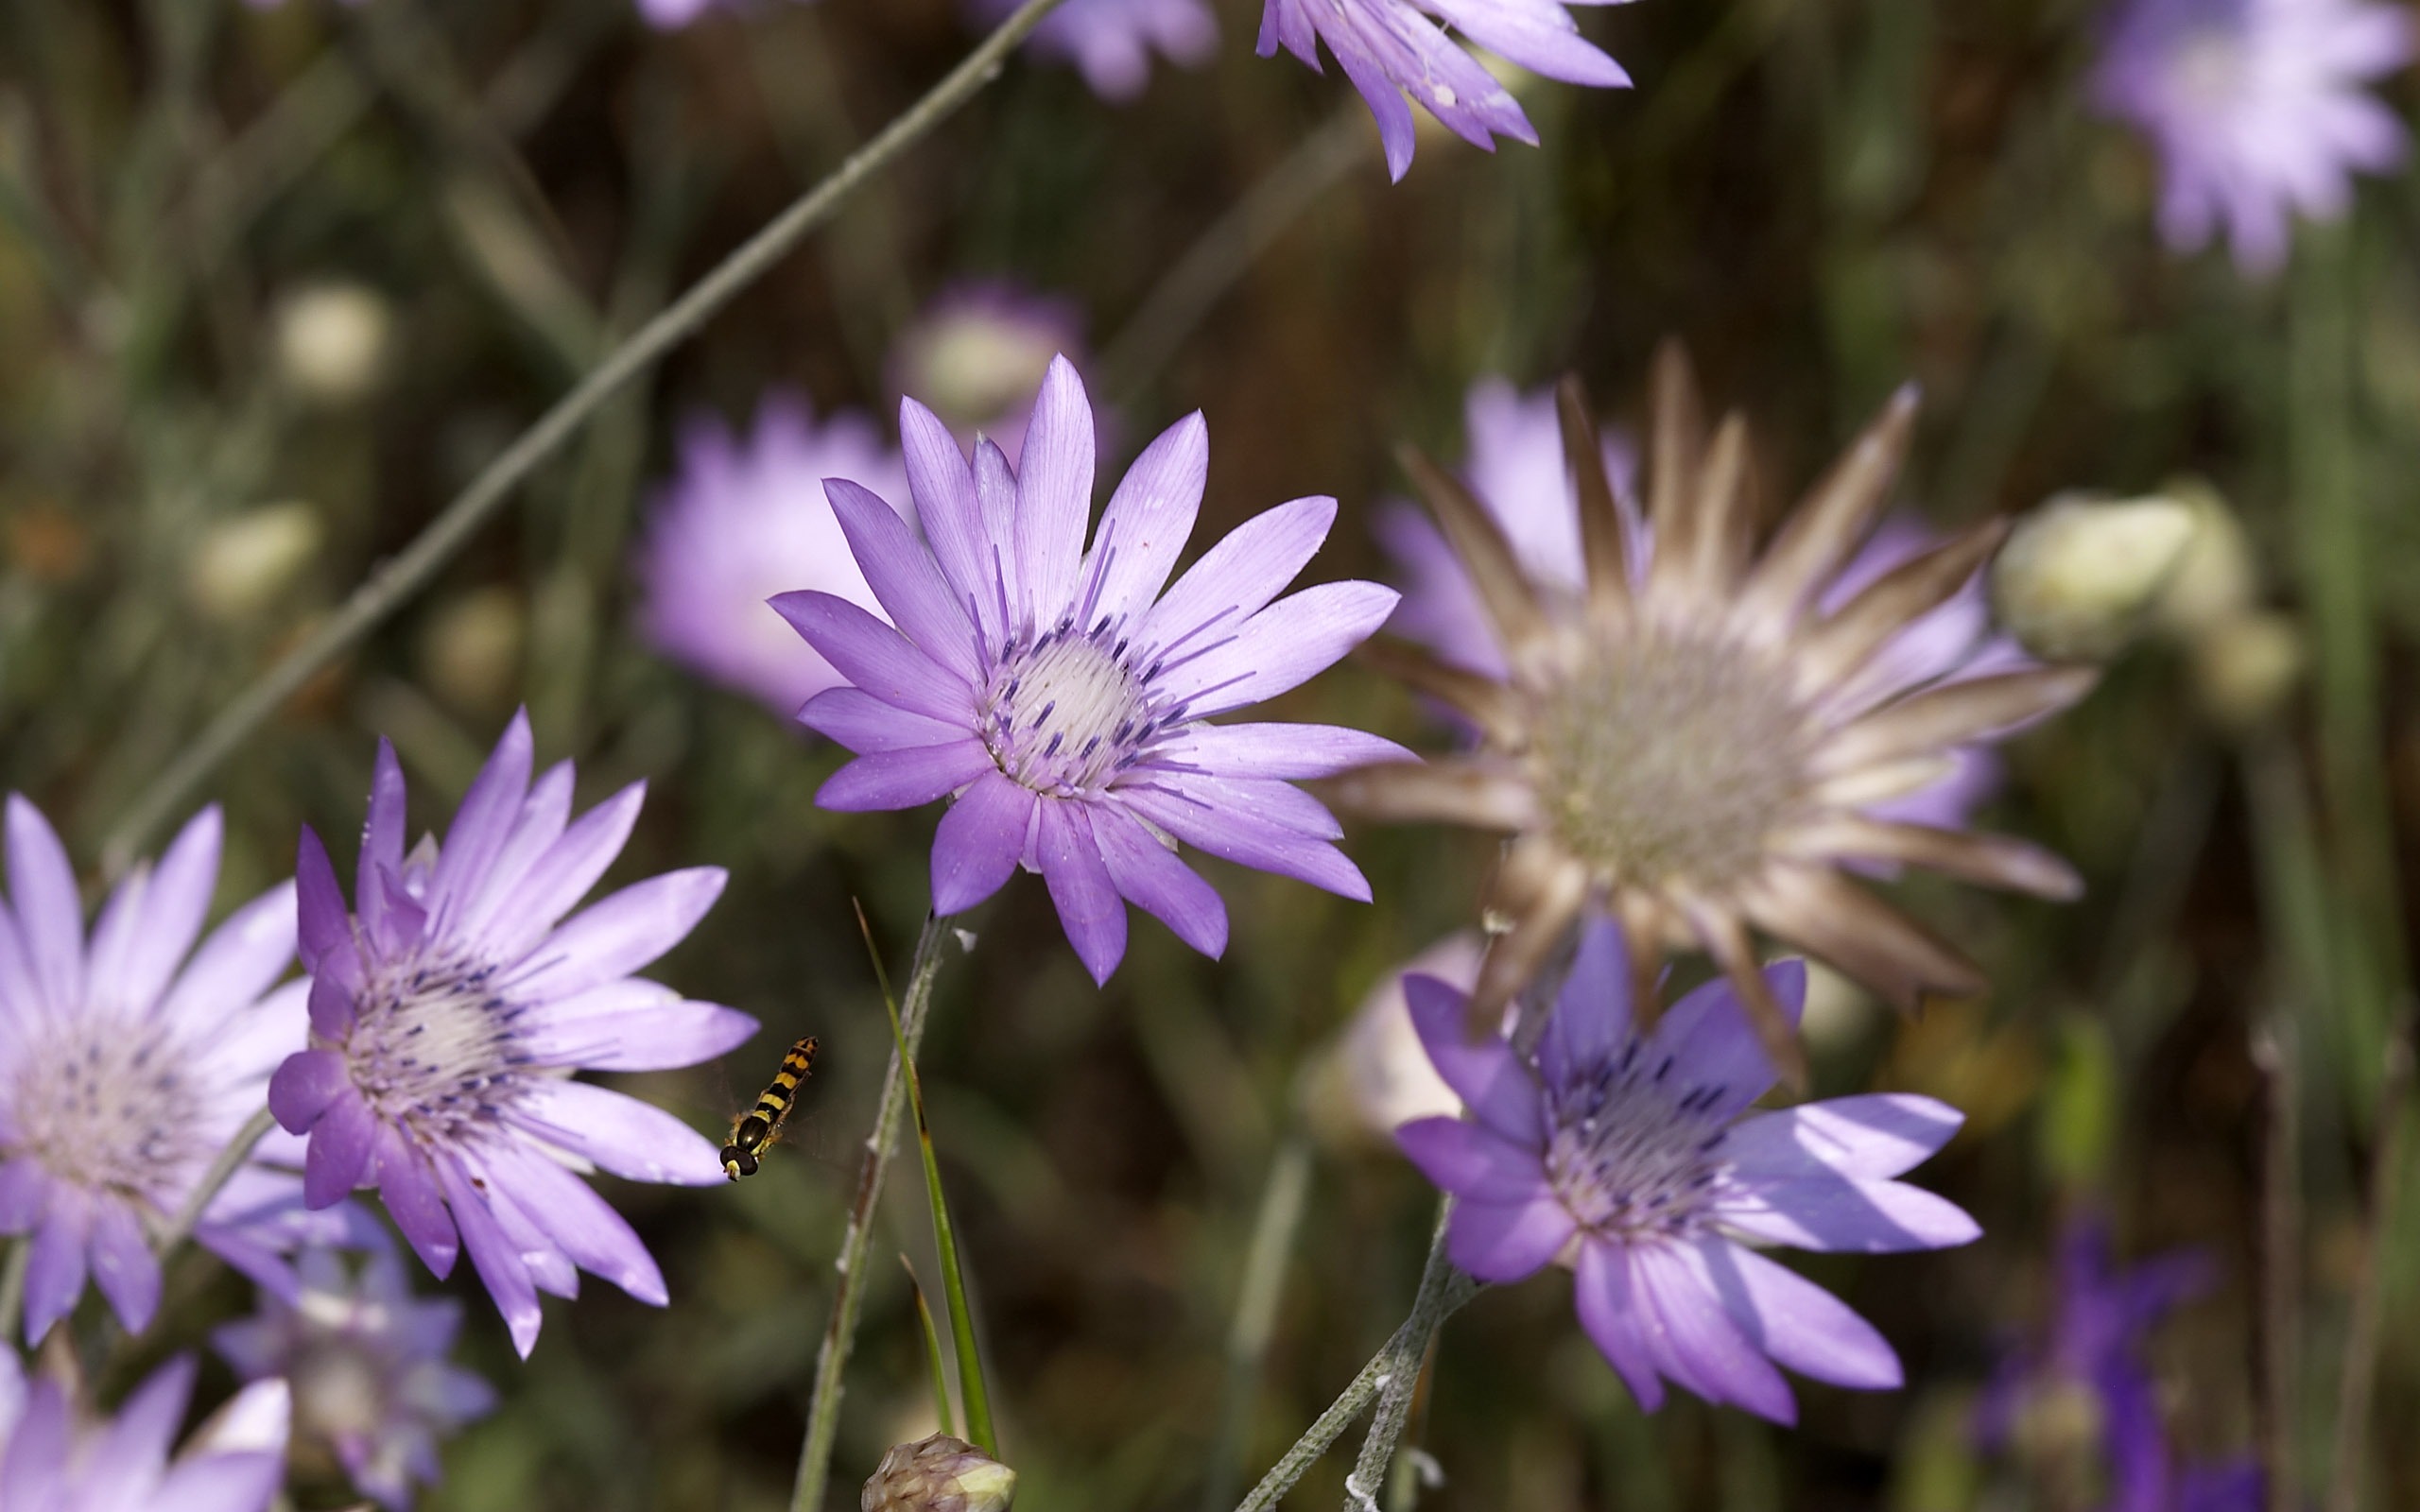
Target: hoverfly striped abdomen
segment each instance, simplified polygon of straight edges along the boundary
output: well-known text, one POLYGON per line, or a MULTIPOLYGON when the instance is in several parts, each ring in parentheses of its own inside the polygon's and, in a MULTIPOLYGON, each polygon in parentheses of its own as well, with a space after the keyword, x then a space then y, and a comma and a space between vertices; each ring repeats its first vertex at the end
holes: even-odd
POLYGON ((719 1154, 728 1178, 735 1181, 758 1170, 763 1154, 777 1142, 796 1099, 801 1084, 810 1075, 819 1041, 813 1035, 799 1039, 789 1049, 770 1084, 760 1093, 752 1110, 735 1120, 730 1139, 719 1154))

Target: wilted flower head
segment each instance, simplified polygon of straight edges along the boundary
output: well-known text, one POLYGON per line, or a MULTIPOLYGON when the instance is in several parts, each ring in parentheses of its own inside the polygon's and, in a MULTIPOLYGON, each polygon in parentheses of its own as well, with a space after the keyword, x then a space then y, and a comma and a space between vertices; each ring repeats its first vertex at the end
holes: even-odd
POLYGON ((1488 678, 1401 646, 1385 655, 1415 686, 1449 703, 1483 735, 1476 752, 1357 775, 1337 786, 1346 802, 1379 816, 1461 822, 1514 834, 1493 901, 1512 925, 1490 953, 1473 997, 1478 1022, 1488 1024, 1592 902, 1611 907, 1628 933, 1637 969, 1649 974, 1664 948, 1703 945, 1746 1001, 1774 1061, 1798 1081, 1800 1054, 1754 965, 1752 927, 1808 949, 1907 1008, 1927 991, 1970 992, 1981 986, 1974 968, 1948 946, 1847 879, 1844 871, 1911 866, 2054 897, 2071 897, 2079 883, 2066 865, 2029 844, 1876 815, 1878 805, 1923 792, 1958 769, 1958 752, 2082 696, 2089 671, 2028 669, 1978 677, 1966 658, 1906 654, 1908 630, 1962 593, 2001 536, 1994 522, 1908 558, 1829 608, 1828 593, 1874 525, 1913 421, 1913 395, 1903 391, 1758 554, 1752 551, 1745 425, 1734 416, 1704 444, 1685 360, 1670 348, 1658 362, 1648 525, 1651 550, 1634 542, 1603 465, 1599 439, 1575 386, 1562 396, 1565 447, 1578 479, 1584 593, 1563 592, 1526 574, 1498 523, 1461 483, 1415 455, 1409 463, 1489 611, 1509 671, 1488 678))
POLYGON ((413 1297, 402 1266, 390 1251, 372 1255, 356 1279, 337 1253, 314 1248, 300 1259, 301 1292, 291 1302, 264 1293, 260 1314, 216 1330, 211 1338, 221 1355, 248 1381, 280 1377, 293 1385, 297 1437, 327 1448, 358 1489, 390 1509, 409 1507, 414 1481, 434 1484, 440 1477, 436 1442, 493 1409, 495 1395, 485 1380, 446 1361, 460 1319, 458 1302, 413 1297))
POLYGON ((2091 89, 2100 110, 2134 122, 2151 140, 2161 160, 2160 230, 2172 249, 2195 249, 2224 229, 2239 267, 2249 274, 2273 273, 2286 260, 2293 213, 2326 221, 2342 215, 2350 200, 2350 174, 2389 170, 2403 160, 2408 138, 2394 113, 2361 91, 2362 84, 2402 66, 2412 55, 2411 25, 2404 8, 2361 0, 2122 0, 2114 16, 2091 89))
POLYGON ((49 1512, 265 1512, 282 1484, 290 1397, 285 1381, 261 1381, 245 1388, 189 1438, 184 1451, 171 1461, 170 1452, 191 1392, 196 1363, 187 1355, 162 1366, 123 1403, 113 1419, 96 1420, 75 1400, 66 1384, 45 1373, 28 1383, 13 1351, 0 1349, 0 1506, 49 1512))
MULTIPOLYGON (((1216 52, 1219 37, 1215 16, 1206 0, 1065 0, 1034 28, 1028 43, 1037 54, 1072 61, 1097 95, 1120 103, 1139 97, 1148 83, 1152 51, 1178 64, 1190 67, 1205 64, 1216 52)), ((986 25, 995 25, 1013 12, 1024 0, 974 0, 976 11, 986 25)))
POLYGON ((954 795, 932 850, 932 904, 944 916, 983 902, 1020 867, 1042 872, 1072 944, 1096 981, 1105 981, 1126 949, 1126 901, 1156 916, 1192 947, 1215 956, 1226 942, 1226 913, 1217 893, 1173 854, 1177 842, 1367 901, 1368 884, 1331 841, 1341 832, 1326 810, 1288 782, 1409 754, 1363 731, 1324 726, 1205 722, 1291 689, 1327 667, 1371 633, 1395 604, 1394 592, 1367 582, 1331 582, 1274 600, 1325 538, 1336 514, 1332 498, 1296 499, 1244 524, 1161 593, 1195 522, 1207 472, 1207 429, 1198 413, 1177 422, 1144 450, 1115 491, 1086 553, 1096 455, 1092 408, 1072 365, 1057 359, 1042 385, 1021 470, 986 439, 970 468, 939 419, 913 400, 902 404, 902 437, 924 541, 870 490, 836 478, 827 487, 852 547, 896 629, 844 599, 814 592, 780 595, 775 607, 856 685, 821 694, 800 718, 860 755, 823 785, 817 801, 837 810, 908 809, 954 795))
MULTIPOLYGON (((0 1233, 32 1234, 25 1303, 26 1339, 36 1341, 75 1307, 91 1277, 129 1332, 141 1332, 156 1311, 162 1287, 153 1237, 182 1208, 216 1157, 261 1105, 271 1071, 304 1040, 304 982, 271 987, 294 961, 295 910, 292 884, 281 884, 235 911, 195 948, 216 887, 222 838, 219 811, 207 808, 185 826, 157 867, 139 865, 112 892, 86 939, 76 877, 58 837, 31 802, 12 794, 7 801, 8 906, 0 910, 0 1233)), ((206 1209, 195 1237, 266 1285, 291 1290, 293 1278, 281 1257, 308 1238, 331 1244, 360 1239, 369 1218, 353 1209, 313 1216, 303 1211, 299 1143, 271 1135, 206 1209)))
POLYGON ((683 433, 679 472, 659 494, 635 569, 646 592, 641 624, 658 648, 718 682, 755 696, 787 718, 810 696, 843 680, 820 655, 801 644, 766 602, 777 593, 817 587, 873 610, 875 602, 847 547, 821 485, 826 476, 863 479, 885 497, 905 501, 905 473, 897 452, 886 445, 870 417, 845 409, 820 420, 798 395, 774 394, 761 403, 752 436, 736 440, 718 420, 700 416, 683 433))
POLYGON ((1510 93, 1476 60, 1444 35, 1448 26, 1480 46, 1546 77, 1582 85, 1625 87, 1631 79, 1615 60, 1582 37, 1564 6, 1616 3, 1611 0, 1266 0, 1257 51, 1270 57, 1281 46, 1317 72, 1322 41, 1369 105, 1376 120, 1392 177, 1400 181, 1414 156, 1414 121, 1405 94, 1466 141, 1492 151, 1496 135, 1534 145, 1536 132, 1510 93))
POLYGON ((2217 1279, 2211 1258, 2197 1250, 2173 1250, 2120 1271, 2115 1263, 2107 1221, 2096 1213, 2071 1218, 2060 1242, 2056 1321, 2040 1349, 2011 1352, 1985 1395, 1975 1426, 1985 1448, 2025 1450, 2057 1461, 2093 1461, 2105 1493, 2100 1512, 2256 1512, 2263 1504, 2261 1474, 2250 1459, 2187 1469, 2179 1465, 2165 1425, 2159 1391, 2144 1358, 2149 1333, 2167 1314, 2206 1293, 2217 1279))
POLYGON ((269 1083, 268 1105, 285 1129, 309 1135, 305 1197, 322 1207, 360 1185, 373 1185, 415 1251, 441 1278, 465 1247, 525 1357, 538 1336, 540 1291, 571 1297, 582 1268, 657 1306, 667 1299, 660 1270, 629 1225, 578 1176, 594 1165, 629 1179, 702 1185, 723 1180, 714 1144, 667 1112, 570 1075, 577 1069, 636 1071, 683 1067, 720 1055, 754 1033, 754 1020, 631 975, 683 938, 721 891, 721 869, 696 868, 635 883, 564 919, 623 848, 645 796, 635 782, 572 822, 573 766, 560 762, 532 782, 532 740, 527 714, 517 714, 465 797, 441 847, 430 836, 405 852, 405 782, 391 746, 380 741, 351 911, 320 837, 303 829, 298 868, 301 956, 310 975, 310 1048, 288 1057, 269 1083))
MULTIPOLYGON (((1426 976, 1407 981, 1411 1015, 1437 1070, 1465 1102, 1468 1119, 1425 1118, 1396 1132, 1407 1155, 1443 1190, 1458 1195, 1446 1239, 1451 1260, 1482 1280, 1516 1281, 1553 1263, 1572 1269, 1580 1321, 1646 1411, 1660 1407, 1667 1380, 1712 1402, 1734 1404, 1782 1423, 1795 1420, 1795 1400, 1774 1365, 1846 1387, 1890 1390, 1903 1382, 1895 1352, 1870 1325, 1827 1293, 1746 1246, 1759 1244, 1871 1254, 1966 1244, 1980 1231, 1960 1208, 1895 1178, 1939 1149, 1962 1122, 1954 1108, 1905 1093, 1855 1096, 1751 1115, 1746 1110, 1776 1079, 1730 985, 1719 980, 1689 993, 1647 1032, 1631 1012, 1631 970, 1617 928, 1601 920, 1587 929, 1532 1057, 1521 1057, 1504 1037, 1469 1040, 1464 994, 1426 976)), ((1768 993, 1793 1021, 1804 998, 1804 966, 1787 961, 1762 972, 1768 993)))
POLYGON ((994 279, 958 283, 938 293, 896 340, 886 363, 890 388, 927 406, 966 447, 978 434, 995 442, 1011 467, 1018 464, 1036 392, 1050 364, 1063 353, 1075 353, 1080 363, 1082 320, 1073 301, 1036 293, 1010 280, 994 279))
POLYGON ((1017 1478, 1014 1471, 962 1439, 936 1433, 923 1440, 891 1446, 861 1492, 861 1512, 1006 1512, 1013 1501, 1017 1478))

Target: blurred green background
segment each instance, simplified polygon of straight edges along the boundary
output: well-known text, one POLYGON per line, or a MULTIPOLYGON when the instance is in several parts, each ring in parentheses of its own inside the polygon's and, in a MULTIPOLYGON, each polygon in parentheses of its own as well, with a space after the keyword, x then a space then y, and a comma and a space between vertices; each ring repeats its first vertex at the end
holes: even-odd
MULTIPOLYGON (((2053 1234, 2079 1204, 2105 1205, 2128 1254, 2206 1246, 2227 1282, 2158 1330, 2152 1357, 2188 1456, 2247 1452, 2267 1381, 2293 1411, 2308 1486, 2324 1485, 2389 1031, 2409 993, 2401 863, 2420 793, 2411 647, 2420 632, 2420 194, 2411 176, 2366 183, 2347 223, 2299 230, 2294 266, 2271 285, 2155 245, 2145 149, 2079 102, 2095 12, 2075 0, 1668 0, 1582 14, 1641 85, 1621 94, 1522 86, 1545 146, 1482 154, 1430 131, 1405 183, 1387 183, 1364 111, 1340 79, 1252 56, 1257 7, 1220 0, 1221 55, 1114 108, 1064 69, 1024 60, 582 434, 424 593, 286 707, 209 784, 232 821, 223 901, 285 873, 298 823, 351 831, 380 731, 401 749, 419 827, 439 824, 516 703, 531 708, 542 758, 576 757, 585 802, 644 775, 649 806, 615 878, 707 862, 733 872, 723 902, 655 975, 763 1018, 767 1033, 723 1065, 644 1079, 644 1091, 717 1132, 801 1032, 824 1042, 791 1143, 749 1184, 708 1192, 607 1184, 663 1260, 674 1302, 657 1313, 599 1285, 552 1316, 526 1367, 471 1285, 465 1349, 507 1404, 451 1446, 439 1509, 783 1506, 844 1207, 889 1041, 848 900, 863 898, 896 971, 922 914, 931 815, 833 816, 810 801, 836 753, 654 656, 631 626, 632 533, 692 412, 746 421, 769 385, 889 415, 882 355, 923 301, 954 278, 1007 275, 1078 301, 1125 450, 1198 405, 1214 438, 1203 541, 1285 497, 1333 492, 1345 508, 1315 576, 1381 574, 1367 526, 1403 438, 1455 455, 1464 387, 1490 372, 1530 386, 1577 369, 1614 418, 1633 417, 1653 343, 1685 337, 1712 399, 1752 417, 1761 507, 1772 518, 1897 382, 1919 379, 1927 402, 1905 498, 1951 524, 2078 488, 2136 494, 2194 473, 2231 503, 2268 628, 2305 674, 2290 688, 2172 635, 2124 651, 2088 704, 2016 743, 1989 820, 2075 858, 2090 892, 2066 908, 1910 884, 1902 895, 1986 965, 1993 993, 1909 1023, 1848 1004, 1816 1042, 1817 1090, 1916 1089, 1965 1108, 1969 1130, 1918 1177, 1977 1212, 1987 1239, 1947 1254, 1806 1261, 1898 1345, 1910 1388, 1871 1396, 1806 1385, 1796 1432, 1684 1400, 1642 1418, 1576 1327, 1559 1277, 1485 1296, 1448 1324, 1414 1436, 1444 1474, 1437 1508, 2014 1509, 2066 1505, 2039 1456, 1979 1456, 1966 1419, 2001 1350, 2048 1318, 2053 1234), (2266 1210, 2290 1236, 2292 1352, 2259 1343, 2263 1150, 2284 1095, 2298 1205, 2266 1210), (1249 257, 1213 237, 1197 312, 1160 283, 1253 189, 1249 257), (2250 1050, 2265 1028, 2284 1049, 2275 1094, 2250 1050)), ((0 776, 53 815, 90 868, 112 823, 191 735, 609 348, 946 70, 972 40, 950 0, 783 0, 659 35, 618 0, 388 0, 259 11, 198 0, 8 0, 0 43, 0 776), (328 392, 280 344, 300 301, 334 280, 372 292, 388 324, 383 361, 350 392, 328 392), (230 530, 285 543, 266 578, 230 530)), ((1487 845, 1456 833, 1359 831, 1347 843, 1376 888, 1374 908, 1204 861, 1235 914, 1227 959, 1201 961, 1148 920, 1105 991, 1090 988, 1030 878, 967 920, 980 944, 946 971, 923 1064, 1024 1505, 1063 1510, 1227 1506, 1359 1366, 1409 1304, 1434 1197, 1387 1149, 1322 1141, 1240 1435, 1221 1438, 1228 1336, 1256 1211, 1317 1057, 1384 971, 1470 918, 1487 845)), ((928 1252, 921 1200, 891 1193, 835 1470, 845 1505, 886 1444, 925 1431, 922 1359, 894 1251, 928 1252)), ((2408 1203, 2387 1241, 2378 1424, 2420 1413, 2420 1247, 2408 1203)), ((1435 744, 1410 698, 1348 665, 1280 708, 1435 744)), ((2420 1444, 2381 1430, 2368 1505, 2420 1505, 2420 1444)), ((196 1272, 186 1341, 244 1299, 196 1272)), ((1341 1456, 1305 1481, 1296 1506, 1341 1497, 1341 1456)))

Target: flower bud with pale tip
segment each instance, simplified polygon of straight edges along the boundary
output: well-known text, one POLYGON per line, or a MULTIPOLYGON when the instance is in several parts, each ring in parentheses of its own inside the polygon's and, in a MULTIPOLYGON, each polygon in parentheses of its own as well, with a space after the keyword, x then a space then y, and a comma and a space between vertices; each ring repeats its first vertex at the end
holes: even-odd
POLYGON ((2019 521, 1993 565, 1991 582, 1995 606, 2002 621, 2029 650, 2052 661, 2100 661, 2117 653, 2134 636, 2184 557, 2196 532, 2197 513, 2186 504, 2161 495, 2120 501, 2062 493, 2019 521))
POLYGON ((1016 1473, 965 1441, 946 1435, 935 1434, 921 1440, 892 1446, 861 1494, 861 1512, 1007 1512, 1014 1500, 1016 1473))

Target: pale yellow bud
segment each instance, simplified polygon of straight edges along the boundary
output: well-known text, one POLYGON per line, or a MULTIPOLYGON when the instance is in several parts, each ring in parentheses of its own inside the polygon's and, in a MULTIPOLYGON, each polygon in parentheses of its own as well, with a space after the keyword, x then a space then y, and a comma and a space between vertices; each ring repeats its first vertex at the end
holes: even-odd
POLYGON ((2251 543, 2238 517, 2213 489, 2198 480, 2186 479, 2170 483, 2163 492, 2191 509, 2196 523, 2191 541, 2160 594, 2153 612, 2162 629, 2189 640, 2217 625, 2247 613, 2256 607, 2259 580, 2251 543))
POLYGON ((437 608, 420 637, 419 659, 424 679, 433 690, 457 707, 475 711, 496 711, 511 702, 521 673, 527 617, 522 594, 500 585, 477 589, 456 597, 437 608))
POLYGON ((289 501, 253 509, 216 524, 204 534, 187 566, 187 592, 195 607, 207 618, 231 623, 248 620, 273 603, 318 551, 324 536, 320 514, 308 504, 289 501))
POLYGON ((331 282, 304 286, 285 297, 275 314, 276 352, 282 373, 295 391, 315 402, 337 407, 368 396, 383 374, 393 324, 390 307, 383 296, 368 286, 351 282, 331 282))
POLYGON ((892 1446, 863 1488, 860 1512, 1007 1512, 1014 1500, 1016 1472, 962 1440, 937 1433, 922 1440, 892 1446))
POLYGON ((1813 1049, 1827 1050, 1851 1044, 1862 1039, 1880 1019, 1881 1005, 1872 993, 1828 965, 1810 959, 1807 963, 1807 987, 1800 1025, 1801 1035, 1813 1049))
POLYGON ((2135 633, 2193 539, 2197 516, 2190 507, 2161 495, 2119 502, 2066 494, 2054 497, 2019 521, 1993 566, 1991 587, 1999 619, 2031 652, 2054 661, 2097 660, 2115 654, 2135 633))
POLYGON ((2207 712, 2220 723, 2238 729, 2256 726, 2278 708, 2299 681, 2305 663, 2304 641, 2294 621, 2282 613, 2264 611, 2240 614, 2210 627, 2192 641, 2192 662, 2197 689, 2207 712))

